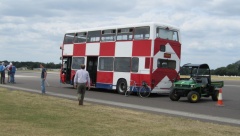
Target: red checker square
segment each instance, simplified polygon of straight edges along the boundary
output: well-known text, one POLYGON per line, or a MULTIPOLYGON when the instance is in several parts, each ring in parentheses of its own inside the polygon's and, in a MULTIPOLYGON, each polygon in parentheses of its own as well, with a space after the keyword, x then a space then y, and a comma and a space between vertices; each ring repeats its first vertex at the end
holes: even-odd
POLYGON ((137 41, 133 41, 133 47, 132 56, 151 56, 151 40, 141 40, 137 41))
POLYGON ((73 55, 74 56, 85 56, 86 50, 86 44, 85 43, 83 44, 74 44, 73 55))
POLYGON ((105 43, 101 43, 100 46, 100 56, 114 56, 115 54, 115 42, 107 42, 105 43))

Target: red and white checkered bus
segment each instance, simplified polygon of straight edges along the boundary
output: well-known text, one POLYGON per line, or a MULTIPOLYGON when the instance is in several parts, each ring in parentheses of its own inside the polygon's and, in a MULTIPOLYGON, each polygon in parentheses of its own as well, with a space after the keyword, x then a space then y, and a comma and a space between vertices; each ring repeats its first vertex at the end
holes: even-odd
POLYGON ((73 84, 73 80, 77 69, 80 69, 80 64, 86 64, 86 70, 90 73, 91 85, 97 88, 103 88, 113 90, 117 90, 119 94, 124 94, 131 81, 135 81, 140 87, 142 81, 145 81, 151 89, 151 93, 169 93, 172 84, 171 79, 175 78, 180 67, 181 49, 180 34, 179 29, 173 26, 154 22, 142 23, 98 28, 68 31, 64 37, 63 44, 60 48, 62 49, 62 60, 61 81, 69 84, 73 84))

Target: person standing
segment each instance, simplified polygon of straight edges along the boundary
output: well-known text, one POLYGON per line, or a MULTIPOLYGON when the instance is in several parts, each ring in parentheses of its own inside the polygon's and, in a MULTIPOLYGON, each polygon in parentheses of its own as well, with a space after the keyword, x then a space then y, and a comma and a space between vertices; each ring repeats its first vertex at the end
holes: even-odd
POLYGON ((5 84, 5 66, 3 61, 2 64, 0 66, 1 78, 0 82, 1 84, 5 84))
POLYGON ((10 80, 11 76, 12 63, 10 61, 9 65, 6 66, 6 68, 8 72, 8 81, 6 82, 10 83, 11 78, 10 80))
POLYGON ((15 82, 15 78, 16 68, 12 63, 11 73, 10 78, 10 82, 14 84, 15 82))
POLYGON ((77 71, 74 78, 74 84, 75 86, 73 87, 77 88, 78 97, 79 105, 83 105, 83 102, 85 94, 86 88, 86 84, 88 84, 88 90, 90 90, 90 79, 88 71, 85 70, 85 65, 83 64, 80 65, 81 69, 79 70, 77 70, 77 71))
POLYGON ((47 75, 47 74, 46 70, 42 64, 40 64, 40 68, 42 68, 41 75, 41 90, 42 94, 45 94, 45 82, 47 75))

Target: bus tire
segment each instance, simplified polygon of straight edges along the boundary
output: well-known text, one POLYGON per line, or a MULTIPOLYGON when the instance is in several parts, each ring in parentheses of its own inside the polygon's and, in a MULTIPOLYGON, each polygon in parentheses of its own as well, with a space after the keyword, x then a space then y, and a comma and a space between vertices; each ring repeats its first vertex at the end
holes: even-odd
POLYGON ((127 89, 127 83, 125 79, 119 79, 117 83, 117 92, 120 94, 125 94, 125 93, 127 89))

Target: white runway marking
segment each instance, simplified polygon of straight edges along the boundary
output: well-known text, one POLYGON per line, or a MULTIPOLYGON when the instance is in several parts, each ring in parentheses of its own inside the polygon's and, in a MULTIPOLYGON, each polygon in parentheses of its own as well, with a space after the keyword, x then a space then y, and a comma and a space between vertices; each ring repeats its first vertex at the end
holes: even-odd
POLYGON ((37 76, 31 76, 19 75, 15 75, 15 77, 30 78, 37 78, 37 76))
POLYGON ((223 85, 225 86, 229 86, 236 87, 240 87, 239 85, 223 85))

